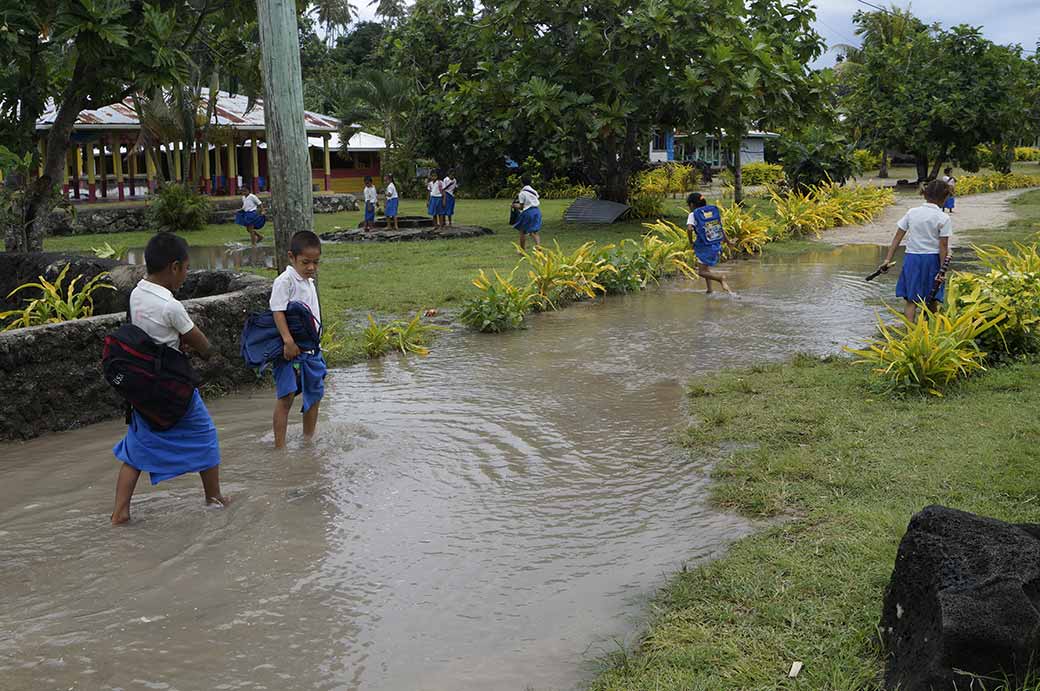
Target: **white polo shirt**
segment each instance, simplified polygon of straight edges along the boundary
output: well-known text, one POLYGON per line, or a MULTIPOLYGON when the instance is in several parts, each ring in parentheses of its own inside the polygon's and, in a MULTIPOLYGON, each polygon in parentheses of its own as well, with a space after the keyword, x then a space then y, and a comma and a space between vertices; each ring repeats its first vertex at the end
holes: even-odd
POLYGON ((254 211, 258 209, 261 203, 259 198, 251 193, 243 197, 243 203, 242 210, 246 212, 254 211))
POLYGON ((395 184, 391 182, 388 185, 386 189, 386 199, 388 200, 398 198, 398 193, 395 184))
POLYGON ((435 181, 428 181, 427 186, 428 190, 431 197, 442 197, 442 183, 439 179, 435 181))
POLYGON ((531 186, 525 186, 521 191, 518 196, 519 203, 522 205, 522 210, 526 211, 527 209, 540 206, 540 201, 538 193, 531 186))
POLYGON ((366 186, 363 191, 364 201, 368 203, 376 204, 378 200, 378 194, 376 188, 373 186, 366 186))
POLYGON ((188 315, 184 307, 167 288, 151 282, 143 278, 131 293, 130 306, 131 322, 140 328, 156 342, 180 350, 180 336, 191 331, 195 325, 188 315))
POLYGON ((444 193, 454 196, 457 188, 457 180, 450 177, 445 177, 442 182, 442 185, 444 193))
POLYGON ((910 209, 898 223, 897 227, 906 232, 906 254, 938 254, 940 250, 940 238, 944 237, 948 238, 952 237, 953 227, 952 219, 936 205, 931 203, 926 203, 920 206, 910 209))
POLYGON ((290 265, 275 279, 272 289, 269 306, 272 311, 285 311, 290 300, 305 303, 310 309, 313 316, 320 326, 321 321, 320 308, 317 292, 313 279, 305 279, 290 265))

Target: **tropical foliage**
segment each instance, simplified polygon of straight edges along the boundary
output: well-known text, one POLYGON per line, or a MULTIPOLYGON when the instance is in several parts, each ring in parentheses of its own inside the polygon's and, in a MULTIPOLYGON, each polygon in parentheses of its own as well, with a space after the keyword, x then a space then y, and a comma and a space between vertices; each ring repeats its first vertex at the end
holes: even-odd
POLYGON ((513 282, 518 266, 507 277, 503 277, 496 271, 492 280, 482 269, 472 284, 481 292, 480 296, 467 302, 460 314, 460 319, 463 324, 482 332, 495 333, 520 328, 526 315, 538 304, 538 295, 531 285, 520 287, 513 282))
POLYGON ((1027 175, 1015 173, 1004 174, 1000 173, 986 173, 980 174, 965 175, 957 178, 955 193, 958 197, 981 193, 1035 187, 1040 187, 1040 175, 1027 175))
POLYGON ((209 200, 197 191, 184 184, 170 183, 162 185, 147 209, 147 219, 156 230, 170 232, 200 230, 208 223, 211 207, 209 200))
POLYGON ((8 294, 8 299, 26 291, 38 291, 38 296, 25 299, 25 305, 22 309, 0 312, 0 323, 4 331, 51 323, 56 323, 94 316, 93 295, 100 290, 115 290, 114 286, 106 282, 109 277, 108 273, 102 273, 80 284, 84 278, 81 274, 74 277, 66 283, 70 265, 66 264, 53 282, 48 281, 40 275, 37 282, 20 285, 8 294))
POLYGON ((362 333, 363 350, 371 358, 379 357, 392 350, 397 350, 404 354, 415 354, 425 358, 429 353, 429 345, 432 341, 436 332, 443 330, 443 327, 422 322, 420 311, 410 321, 394 320, 384 324, 378 323, 372 316, 368 314, 368 325, 362 333))
POLYGON ((807 187, 804 191, 792 190, 785 195, 773 190, 772 196, 779 227, 771 234, 774 239, 808 236, 819 237, 824 230, 845 225, 857 225, 869 222, 894 202, 894 192, 888 188, 842 186, 831 182, 807 187))
POLYGON ((101 247, 92 247, 91 249, 96 257, 103 259, 125 260, 129 252, 129 247, 125 245, 113 246, 108 242, 104 242, 101 247))

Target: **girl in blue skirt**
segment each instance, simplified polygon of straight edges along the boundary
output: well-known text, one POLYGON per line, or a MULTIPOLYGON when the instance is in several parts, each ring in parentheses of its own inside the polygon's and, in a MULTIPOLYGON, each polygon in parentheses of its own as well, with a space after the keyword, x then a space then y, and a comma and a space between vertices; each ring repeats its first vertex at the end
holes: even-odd
POLYGON ((364 204, 364 231, 367 232, 371 230, 371 224, 375 221, 378 198, 378 194, 371 176, 364 177, 364 188, 363 192, 364 204))
MULTIPOLYGON (((130 521, 130 502, 141 472, 148 471, 152 485, 191 472, 200 473, 207 504, 226 506, 230 500, 221 493, 219 477, 220 450, 215 425, 196 389, 189 410, 174 427, 163 431, 156 431, 134 410, 126 435, 113 449, 114 454, 122 463, 117 481, 115 504, 111 519, 113 526, 130 521)), ((184 306, 172 296, 183 284, 189 269, 187 242, 172 233, 160 233, 150 240, 145 250, 147 274, 131 293, 129 310, 132 323, 157 342, 178 350, 186 346, 207 358, 210 346, 207 338, 189 317, 184 306)))
POLYGON ((253 247, 256 247, 258 243, 263 241, 263 237, 257 230, 263 227, 266 222, 266 216, 262 214, 262 201, 250 191, 249 187, 242 187, 242 207, 235 215, 235 223, 243 226, 247 229, 253 247))
POLYGON ((522 180, 523 186, 513 206, 522 212, 513 225, 519 232, 519 243, 521 250, 526 250, 526 239, 528 235, 532 236, 536 247, 540 244, 540 232, 542 225, 542 214, 540 210, 540 200, 538 192, 532 187, 532 180, 530 176, 524 176, 522 180))
POLYGON ((952 176, 953 171, 951 167, 944 168, 944 175, 942 179, 947 185, 949 194, 942 208, 949 213, 953 214, 955 207, 955 191, 956 179, 952 176))
MULTIPOLYGON (((886 268, 892 264, 895 253, 902 241, 906 238, 906 252, 896 290, 897 296, 905 300, 904 313, 908 320, 915 321, 917 305, 928 298, 945 258, 949 255, 953 227, 952 220, 942 209, 949 194, 949 185, 941 180, 934 180, 925 187, 924 194, 927 203, 910 210, 897 224, 897 229, 882 267, 886 268)), ((934 310, 938 303, 943 301, 946 286, 941 286, 932 302, 926 305, 927 309, 934 310)))
POLYGON ((455 197, 458 185, 457 180, 454 175, 454 171, 449 170, 447 174, 442 181, 443 196, 442 199, 442 213, 445 223, 449 226, 453 225, 453 218, 456 201, 455 197))
POLYGON ((394 230, 398 230, 399 195, 395 184, 393 175, 387 174, 385 177, 387 184, 385 195, 385 214, 388 229, 392 227, 394 230))
POLYGON ((443 184, 439 177, 438 171, 435 170, 430 173, 427 185, 429 194, 428 209, 428 213, 433 219, 436 228, 442 227, 442 215, 443 211, 442 206, 443 184))

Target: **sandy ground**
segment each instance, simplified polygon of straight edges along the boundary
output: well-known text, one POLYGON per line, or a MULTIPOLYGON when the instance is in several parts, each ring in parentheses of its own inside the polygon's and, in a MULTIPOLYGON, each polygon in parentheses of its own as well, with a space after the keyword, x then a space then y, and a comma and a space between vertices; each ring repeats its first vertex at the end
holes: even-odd
MULTIPOLYGON (((1027 190, 1013 190, 973 195, 957 199, 956 210, 953 216, 955 238, 958 231, 998 228, 1006 225, 1015 217, 1008 201, 1027 190)), ((835 245, 854 244, 868 244, 887 245, 891 242, 898 221, 909 209, 922 203, 920 197, 899 195, 895 204, 873 223, 857 226, 846 226, 825 232, 821 240, 835 245)))

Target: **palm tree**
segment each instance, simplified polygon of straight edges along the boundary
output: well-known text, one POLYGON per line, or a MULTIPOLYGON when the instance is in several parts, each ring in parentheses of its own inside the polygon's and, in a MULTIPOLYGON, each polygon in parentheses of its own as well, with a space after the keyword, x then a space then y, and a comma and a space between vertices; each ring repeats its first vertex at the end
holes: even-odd
POLYGON ((335 43, 335 39, 350 23, 357 14, 356 8, 351 4, 350 0, 313 0, 309 13, 314 14, 319 23, 325 29, 325 38, 327 43, 330 47, 335 43))

